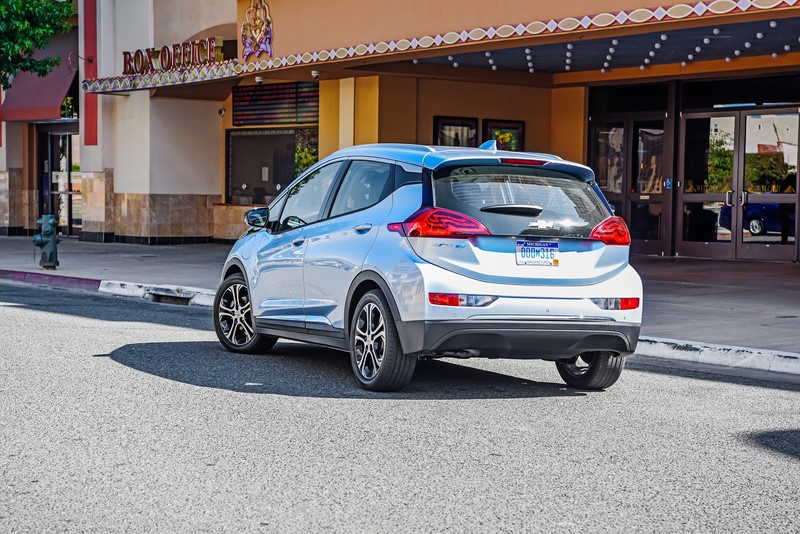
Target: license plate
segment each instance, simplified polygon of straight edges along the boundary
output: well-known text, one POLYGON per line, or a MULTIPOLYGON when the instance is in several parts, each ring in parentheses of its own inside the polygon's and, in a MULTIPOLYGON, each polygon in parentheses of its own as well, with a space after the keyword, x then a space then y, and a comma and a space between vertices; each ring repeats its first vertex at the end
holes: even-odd
POLYGON ((559 266, 559 251, 558 242, 530 241, 516 240, 516 264, 521 265, 559 266))

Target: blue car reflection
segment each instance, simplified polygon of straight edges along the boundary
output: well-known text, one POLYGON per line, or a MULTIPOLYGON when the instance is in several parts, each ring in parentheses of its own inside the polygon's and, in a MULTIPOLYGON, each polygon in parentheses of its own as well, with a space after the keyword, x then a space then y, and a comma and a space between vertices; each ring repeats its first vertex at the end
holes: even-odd
MULTIPOLYGON (((795 236, 795 219, 794 204, 753 203, 744 205, 743 210, 742 228, 749 231, 753 235, 776 234, 795 236)), ((731 229, 731 206, 723 206, 720 212, 719 223, 723 228, 731 229)))

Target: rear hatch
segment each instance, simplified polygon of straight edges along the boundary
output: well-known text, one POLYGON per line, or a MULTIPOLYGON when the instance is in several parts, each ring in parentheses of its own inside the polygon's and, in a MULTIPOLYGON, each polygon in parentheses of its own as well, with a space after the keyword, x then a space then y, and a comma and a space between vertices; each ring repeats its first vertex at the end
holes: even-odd
POLYGON ((487 282, 513 284, 582 285, 597 283, 616 274, 627 266, 629 235, 622 220, 613 216, 594 184, 579 175, 588 172, 581 166, 581 173, 569 174, 567 163, 515 160, 517 164, 491 163, 453 165, 435 170, 428 186, 432 189, 433 207, 424 208, 405 221, 405 232, 415 252, 426 261, 456 273, 487 282))

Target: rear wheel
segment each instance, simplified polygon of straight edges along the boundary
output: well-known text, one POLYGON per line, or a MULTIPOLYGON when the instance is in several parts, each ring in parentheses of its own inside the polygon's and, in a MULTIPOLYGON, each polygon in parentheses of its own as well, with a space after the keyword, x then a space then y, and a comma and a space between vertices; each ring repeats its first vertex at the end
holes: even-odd
POLYGON ((568 386, 581 389, 594 390, 606 389, 615 383, 621 374, 624 366, 624 357, 604 351, 597 351, 584 353, 568 360, 555 361, 557 370, 564 381, 568 386))
POLYGON ((374 391, 397 391, 409 382, 416 366, 416 358, 402 353, 396 327, 388 303, 381 292, 374 290, 366 293, 358 303, 351 321, 350 336, 350 344, 351 364, 356 377, 363 388, 374 391))
POLYGON ((243 276, 237 273, 226 278, 217 291, 213 307, 215 331, 219 340, 226 349, 232 352, 251 354, 268 352, 275 344, 278 338, 257 334, 255 330, 249 290, 243 276))

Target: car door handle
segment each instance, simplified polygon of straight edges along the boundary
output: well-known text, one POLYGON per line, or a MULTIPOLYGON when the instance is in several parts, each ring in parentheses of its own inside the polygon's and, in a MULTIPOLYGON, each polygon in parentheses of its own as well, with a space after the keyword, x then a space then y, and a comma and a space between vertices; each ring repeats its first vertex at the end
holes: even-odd
POLYGON ((305 237, 301 237, 303 236, 295 238, 291 241, 292 245, 299 247, 300 246, 305 242, 305 237))
POLYGON ((365 223, 355 226, 354 230, 358 233, 365 233, 371 230, 373 224, 369 223, 365 223))

